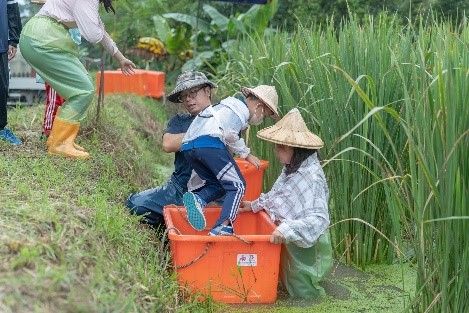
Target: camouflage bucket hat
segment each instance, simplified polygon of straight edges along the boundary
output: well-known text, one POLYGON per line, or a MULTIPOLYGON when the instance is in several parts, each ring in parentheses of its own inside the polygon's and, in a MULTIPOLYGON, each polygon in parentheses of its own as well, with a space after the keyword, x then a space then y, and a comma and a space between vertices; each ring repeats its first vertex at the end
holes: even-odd
POLYGON ((207 85, 213 88, 217 88, 216 84, 208 80, 204 73, 198 72, 194 70, 190 70, 182 73, 178 76, 175 89, 168 94, 167 97, 168 100, 175 103, 181 103, 178 99, 180 93, 191 88, 203 85, 207 85))

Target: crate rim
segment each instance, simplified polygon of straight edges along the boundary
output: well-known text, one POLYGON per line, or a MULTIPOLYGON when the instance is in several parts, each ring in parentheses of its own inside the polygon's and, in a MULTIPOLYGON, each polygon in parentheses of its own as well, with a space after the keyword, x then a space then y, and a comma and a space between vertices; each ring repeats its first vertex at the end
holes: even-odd
MULTIPOLYGON (((178 234, 175 229, 168 229, 168 239, 175 241, 185 241, 206 243, 207 242, 238 242, 241 240, 233 236, 207 236, 209 229, 204 230, 205 234, 203 235, 188 235, 178 234)), ((165 221, 172 221, 171 212, 185 212, 185 206, 180 206, 171 205, 169 206, 164 206, 163 213, 165 221)), ((241 238, 251 242, 270 242, 271 234, 268 235, 243 235, 238 237, 242 237, 241 238)), ((256 214, 260 218, 264 219, 264 221, 272 225, 276 228, 277 227, 271 220, 268 214, 263 210, 257 213, 251 212, 244 212, 239 214, 256 214)), ((221 207, 207 207, 206 210, 217 210, 221 207)))

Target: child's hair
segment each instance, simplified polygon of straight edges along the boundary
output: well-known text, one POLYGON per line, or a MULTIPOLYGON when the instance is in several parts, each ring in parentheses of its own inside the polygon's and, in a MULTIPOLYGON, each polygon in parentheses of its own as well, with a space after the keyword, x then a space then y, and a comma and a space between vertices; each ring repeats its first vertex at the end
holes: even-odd
MULTIPOLYGON (((305 160, 310 156, 315 153, 317 153, 317 149, 308 149, 296 147, 294 147, 294 150, 292 158, 290 162, 290 164, 285 165, 285 174, 288 175, 296 172, 299 168, 304 160, 305 160)), ((319 155, 318 153, 318 157, 319 159, 319 155)))
POLYGON ((102 3, 107 13, 108 11, 108 14, 111 10, 115 15, 115 10, 112 5, 112 0, 99 0, 99 3, 102 3))
POLYGON ((246 99, 260 100, 254 95, 255 94, 250 93, 247 95, 246 94, 246 99))

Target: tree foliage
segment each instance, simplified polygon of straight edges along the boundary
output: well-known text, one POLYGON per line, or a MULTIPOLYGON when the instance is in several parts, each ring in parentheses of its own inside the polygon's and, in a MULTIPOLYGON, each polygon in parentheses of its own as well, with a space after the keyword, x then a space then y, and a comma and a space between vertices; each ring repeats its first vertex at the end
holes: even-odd
POLYGON ((333 22, 337 25, 344 19, 348 19, 349 14, 353 14, 360 20, 364 20, 368 15, 376 16, 383 12, 396 13, 400 16, 402 20, 419 20, 415 18, 421 14, 425 14, 433 10, 437 17, 442 17, 450 19, 457 23, 461 20, 464 11, 468 12, 469 8, 469 1, 465 0, 282 0, 276 17, 273 22, 275 26, 282 27, 287 30, 294 30, 299 22, 306 27, 312 24, 318 25, 333 22))

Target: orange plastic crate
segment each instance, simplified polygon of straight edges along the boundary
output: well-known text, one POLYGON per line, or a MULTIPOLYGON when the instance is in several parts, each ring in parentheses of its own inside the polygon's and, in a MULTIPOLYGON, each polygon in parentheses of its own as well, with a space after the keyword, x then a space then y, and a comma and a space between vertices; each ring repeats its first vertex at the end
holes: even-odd
POLYGON ((257 199, 260 195, 262 190, 264 170, 268 167, 269 162, 261 159, 261 165, 259 170, 256 169, 256 167, 244 159, 240 158, 234 158, 243 176, 246 181, 246 191, 243 200, 250 201, 257 199))
MULTIPOLYGON (((116 71, 104 71, 104 94, 121 93, 129 93, 156 98, 160 98, 164 96, 164 90, 165 76, 164 72, 144 70, 135 70, 135 74, 131 76, 124 76, 120 70, 116 71)), ((96 89, 99 93, 99 89, 101 77, 100 73, 98 72, 96 83, 96 89)))
MULTIPOLYGON (((209 230, 197 231, 191 227, 187 220, 187 215, 184 207, 166 206, 163 211, 166 224, 169 230, 168 235, 174 265, 178 274, 177 278, 181 286, 187 287, 191 298, 195 296, 202 301, 204 297, 210 297, 215 301, 227 303, 272 303, 276 302, 281 245, 274 245, 269 242, 270 236, 276 227, 265 212, 255 213, 241 213, 234 222, 234 233, 250 243, 246 243, 232 236, 207 236, 209 230)), ((218 218, 220 213, 221 207, 207 207, 205 213, 208 228, 212 226, 218 218)))

